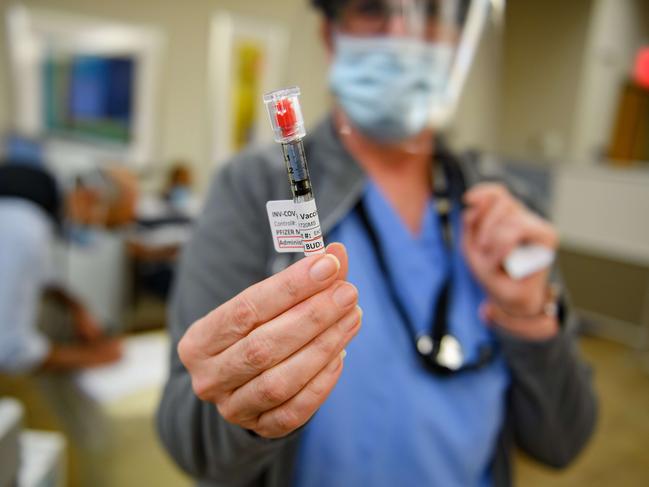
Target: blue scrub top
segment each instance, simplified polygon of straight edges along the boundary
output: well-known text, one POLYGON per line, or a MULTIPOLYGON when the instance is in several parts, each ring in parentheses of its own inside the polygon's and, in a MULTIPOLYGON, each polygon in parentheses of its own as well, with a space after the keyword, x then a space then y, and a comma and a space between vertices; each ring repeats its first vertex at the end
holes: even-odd
MULTIPOLYGON (((371 243, 357 214, 351 211, 327 237, 346 244, 350 262, 348 279, 359 289, 359 303, 364 312, 362 330, 348 346, 343 373, 335 389, 303 431, 293 484, 298 487, 417 486, 491 486, 490 466, 505 413, 505 396, 509 381, 508 371, 500 353, 486 368, 450 377, 437 377, 424 369, 414 349, 413 342, 391 299, 371 243)), ((469 272, 459 249, 461 227, 458 213, 452 215, 456 247, 450 256, 444 245, 438 216, 431 200, 427 206, 420 236, 413 236, 375 185, 369 181, 363 196, 368 215, 388 259, 389 270, 412 321, 418 330, 428 333, 433 316, 433 304, 447 273, 453 271, 453 287, 451 295, 449 330, 462 344, 466 361, 476 360, 479 346, 495 339, 477 312, 485 294, 469 272)))

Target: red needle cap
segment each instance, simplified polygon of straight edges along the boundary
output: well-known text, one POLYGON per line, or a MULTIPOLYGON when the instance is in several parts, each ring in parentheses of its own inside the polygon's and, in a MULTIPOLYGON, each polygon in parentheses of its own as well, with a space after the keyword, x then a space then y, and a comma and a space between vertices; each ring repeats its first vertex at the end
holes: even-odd
POLYGON ((281 130, 283 136, 289 136, 293 134, 297 122, 297 118, 291 102, 289 99, 283 99, 276 102, 276 117, 277 123, 281 130))

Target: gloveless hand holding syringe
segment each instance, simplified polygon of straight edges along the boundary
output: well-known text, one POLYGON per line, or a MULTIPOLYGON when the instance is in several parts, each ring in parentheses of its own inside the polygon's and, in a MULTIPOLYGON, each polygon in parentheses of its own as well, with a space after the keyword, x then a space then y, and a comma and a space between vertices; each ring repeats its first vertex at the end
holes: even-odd
MULTIPOLYGON (((263 96, 266 105, 275 137, 275 141, 281 144, 293 198, 292 205, 290 201, 268 201, 267 207, 275 248, 279 252, 296 252, 303 251, 305 255, 324 253, 325 248, 302 139, 307 135, 298 97, 301 91, 296 87, 273 91, 263 96)), ((554 251, 544 246, 532 244, 525 244, 519 246, 508 254, 501 265, 512 279, 521 279, 533 274, 551 265, 555 257, 554 251)))

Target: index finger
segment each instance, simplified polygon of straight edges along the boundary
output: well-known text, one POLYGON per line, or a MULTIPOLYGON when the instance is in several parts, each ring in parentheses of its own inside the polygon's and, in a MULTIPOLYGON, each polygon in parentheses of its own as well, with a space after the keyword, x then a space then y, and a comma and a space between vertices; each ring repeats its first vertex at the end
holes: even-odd
POLYGON ((470 189, 465 193, 463 198, 466 205, 472 207, 476 207, 481 208, 504 196, 511 196, 506 187, 500 183, 480 183, 470 189))
MULTIPOLYGON (((190 328, 192 340, 203 346, 208 345, 208 355, 216 355, 249 334, 252 330, 331 285, 339 276, 341 262, 333 253, 306 257, 282 271, 246 289, 199 320, 190 328)), ((336 249, 336 253, 340 253, 346 264, 346 254, 343 247, 336 249)))
POLYGON ((477 224, 494 204, 506 198, 514 199, 511 194, 503 184, 497 183, 480 183, 468 190, 463 197, 463 201, 468 207, 464 215, 465 224, 473 235, 477 230, 477 224))

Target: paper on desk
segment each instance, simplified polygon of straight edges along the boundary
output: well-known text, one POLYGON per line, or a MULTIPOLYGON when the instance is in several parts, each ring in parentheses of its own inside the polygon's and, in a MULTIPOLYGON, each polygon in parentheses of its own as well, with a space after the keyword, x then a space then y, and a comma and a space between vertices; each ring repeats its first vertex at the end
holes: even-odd
POLYGON ((150 247, 180 246, 186 243, 191 234, 191 227, 186 224, 166 224, 155 229, 141 230, 136 232, 131 238, 134 242, 150 247))
POLYGON ((122 360, 114 364, 86 370, 77 374, 76 380, 81 390, 92 399, 103 404, 113 402, 135 393, 148 389, 161 387, 166 379, 168 368, 168 351, 169 341, 166 335, 158 333, 131 337, 125 340, 122 360))

